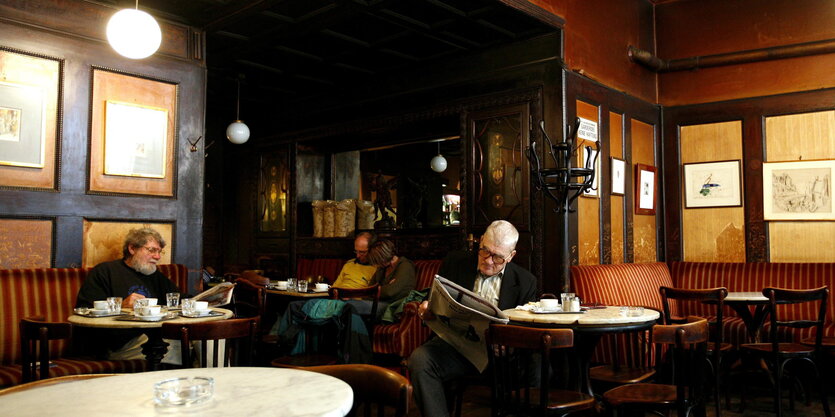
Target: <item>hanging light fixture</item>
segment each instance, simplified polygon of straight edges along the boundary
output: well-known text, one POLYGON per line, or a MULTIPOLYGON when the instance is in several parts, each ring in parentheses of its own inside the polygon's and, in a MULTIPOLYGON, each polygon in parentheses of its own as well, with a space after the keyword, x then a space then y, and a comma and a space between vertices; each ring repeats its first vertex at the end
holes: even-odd
POLYGON ((227 127, 226 131, 226 135, 229 141, 235 144, 242 144, 248 141, 250 134, 250 130, 246 124, 241 120, 239 115, 240 105, 240 77, 237 81, 237 95, 236 116, 236 120, 227 127))
POLYGON ((159 25, 151 15, 143 11, 138 11, 138 0, 136 0, 136 9, 123 9, 114 14, 109 20, 106 31, 108 42, 115 51, 125 57, 133 59, 140 59, 148 57, 157 51, 161 43, 161 31, 159 25))
POLYGON ((447 161, 440 151, 440 140, 438 143, 438 155, 432 158, 430 162, 430 166, 433 171, 440 173, 445 171, 447 167, 447 161))

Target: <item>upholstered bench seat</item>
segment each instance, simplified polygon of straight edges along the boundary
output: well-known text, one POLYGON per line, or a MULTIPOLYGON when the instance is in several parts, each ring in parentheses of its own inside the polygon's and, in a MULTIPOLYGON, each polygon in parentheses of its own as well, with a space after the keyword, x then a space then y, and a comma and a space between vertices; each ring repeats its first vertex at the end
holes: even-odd
MULTIPOLYGON (((49 378, 61 376, 85 374, 116 373, 126 373, 143 372, 147 370, 146 362, 144 359, 130 360, 118 360, 114 361, 106 360, 82 360, 61 358, 50 361, 49 378)), ((0 386, 7 386, 16 385, 22 382, 22 370, 21 365, 6 365, 0 367, 0 386)))

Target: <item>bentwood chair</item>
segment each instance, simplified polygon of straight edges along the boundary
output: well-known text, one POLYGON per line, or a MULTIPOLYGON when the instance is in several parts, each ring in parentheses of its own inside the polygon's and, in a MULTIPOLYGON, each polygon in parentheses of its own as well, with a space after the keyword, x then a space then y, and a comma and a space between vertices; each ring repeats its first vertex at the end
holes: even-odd
POLYGON ((727 289, 723 287, 707 289, 689 289, 661 287, 660 292, 662 299, 664 323, 668 325, 686 323, 686 317, 676 316, 673 311, 671 301, 677 302, 679 309, 683 308, 685 303, 691 303, 695 309, 708 307, 711 311, 709 315, 712 319, 707 322, 711 328, 711 336, 707 346, 708 364, 711 368, 713 380, 713 387, 715 402, 715 412, 717 417, 721 416, 720 385, 723 367, 723 359, 733 348, 732 344, 723 342, 723 323, 724 301, 728 293, 727 289))
POLYGON ((492 416, 512 415, 563 415, 593 408, 596 402, 592 396, 576 391, 551 389, 551 354, 553 350, 573 347, 573 331, 569 329, 544 329, 509 325, 491 324, 486 333, 489 366, 492 370, 492 416))
POLYGON ((829 291, 827 286, 818 288, 801 290, 770 288, 763 289, 763 295, 769 299, 770 326, 768 330, 769 342, 745 344, 741 346, 743 351, 765 360, 769 366, 774 385, 774 407, 778 417, 782 415, 781 398, 783 380, 788 366, 805 364, 813 373, 819 388, 821 402, 826 416, 832 417, 818 363, 822 360, 822 341, 829 291), (789 305, 802 303, 817 303, 818 309, 817 317, 801 319, 788 319, 783 317, 789 305), (814 329, 815 340, 813 346, 784 340, 790 329, 814 329))
POLYGON ((354 393, 354 404, 349 415, 358 415, 361 410, 365 416, 375 415, 380 416, 393 415, 385 412, 387 408, 392 409, 395 417, 402 417, 407 415, 413 388, 408 379, 393 371, 378 366, 365 364, 346 364, 342 365, 316 366, 304 368, 305 370, 329 375, 342 380, 350 385, 354 393), (376 409, 376 414, 371 413, 376 409))
POLYGON ((656 345, 657 365, 664 362, 661 356, 665 355, 672 370, 669 374, 672 378, 669 384, 655 383, 642 383, 620 386, 605 392, 603 396, 604 403, 612 410, 615 416, 628 409, 648 410, 657 412, 675 410, 679 417, 685 417, 698 408, 699 414, 704 415, 704 398, 703 391, 707 342, 709 338, 709 325, 704 318, 689 318, 687 324, 655 325, 652 331, 652 341, 656 345))
POLYGON ((78 375, 70 375, 55 377, 47 379, 43 379, 17 385, 0 390, 0 396, 35 388, 46 386, 83 380, 104 377, 117 376, 120 374, 82 374, 78 375))
POLYGON ((260 362, 268 361, 277 350, 277 344, 278 338, 274 335, 270 335, 269 332, 273 320, 268 319, 266 305, 267 295, 265 286, 259 285, 244 277, 241 277, 235 280, 236 285, 232 300, 232 306, 237 318, 259 317, 259 323, 256 350, 256 356, 260 362))
POLYGON ((199 341, 200 367, 244 366, 253 364, 253 348, 255 344, 258 331, 259 319, 257 317, 190 323, 163 323, 161 331, 163 338, 181 340, 181 353, 183 368, 190 368, 194 366, 194 359, 191 348, 191 342, 199 341), (211 349, 212 356, 207 355, 211 349))

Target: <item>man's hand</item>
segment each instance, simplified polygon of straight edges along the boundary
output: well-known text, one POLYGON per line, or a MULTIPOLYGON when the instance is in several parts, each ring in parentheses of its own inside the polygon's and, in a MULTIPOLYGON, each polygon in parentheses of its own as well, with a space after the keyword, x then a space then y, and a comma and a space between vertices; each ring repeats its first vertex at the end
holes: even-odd
POLYGON ((127 308, 133 308, 133 306, 134 302, 138 299, 142 299, 147 298, 143 295, 138 293, 132 293, 127 297, 123 299, 122 307, 127 308))
POLYGON ((434 314, 430 311, 428 309, 428 301, 424 301, 419 305, 418 310, 418 314, 421 319, 425 321, 434 319, 434 314))

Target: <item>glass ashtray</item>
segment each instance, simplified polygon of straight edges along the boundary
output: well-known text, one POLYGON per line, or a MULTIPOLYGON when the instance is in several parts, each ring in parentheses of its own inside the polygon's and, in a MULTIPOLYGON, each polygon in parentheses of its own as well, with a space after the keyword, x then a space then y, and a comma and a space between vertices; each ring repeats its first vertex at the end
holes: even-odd
POLYGON ((213 378, 207 377, 182 377, 165 380, 154 384, 154 402, 160 406, 187 406, 201 403, 212 398, 214 389, 214 382, 213 378))

